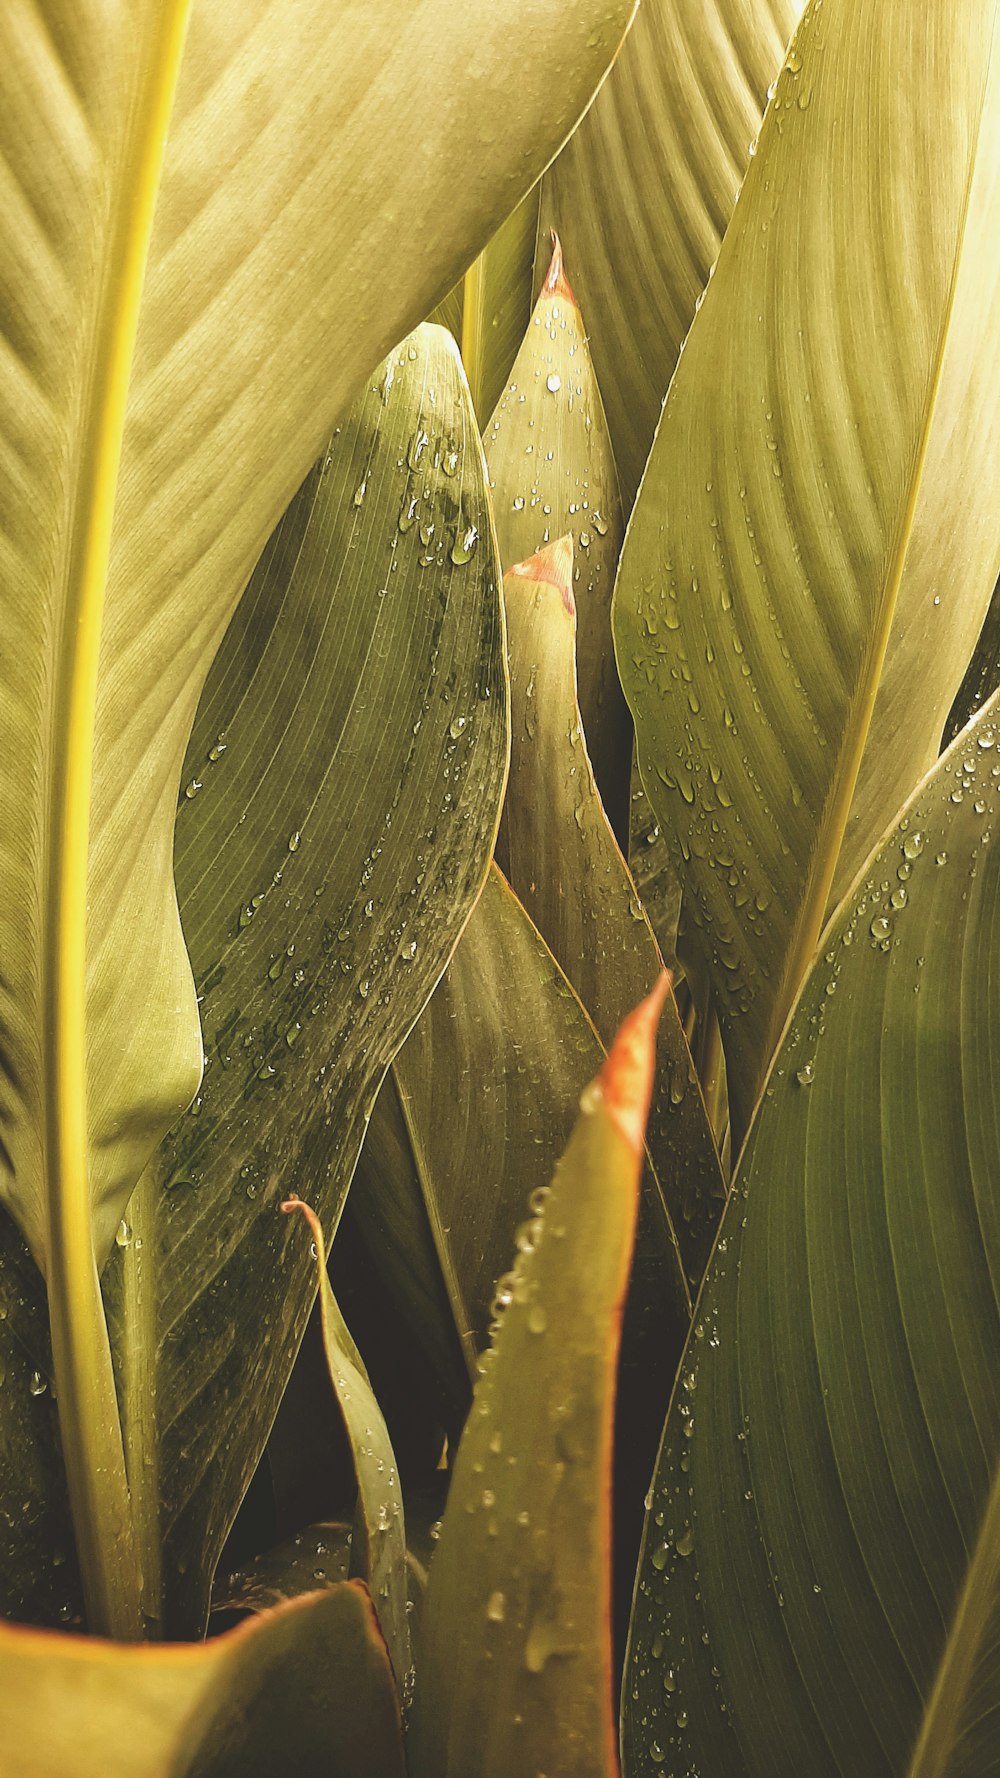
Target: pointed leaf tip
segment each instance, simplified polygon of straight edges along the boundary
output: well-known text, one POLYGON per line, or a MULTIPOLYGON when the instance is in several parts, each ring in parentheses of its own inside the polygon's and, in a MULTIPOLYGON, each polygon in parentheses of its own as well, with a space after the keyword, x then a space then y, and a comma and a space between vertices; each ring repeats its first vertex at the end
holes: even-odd
POLYGON ((321 1224, 314 1210, 297 1196, 293 1196, 282 1202, 280 1208, 286 1214, 296 1211, 301 1211, 307 1220, 315 1243, 317 1255, 324 1270, 325 1268, 325 1244, 321 1224))
POLYGON ((540 297, 561 295, 579 310, 579 305, 565 274, 563 260, 561 243, 557 232, 553 229, 549 232, 553 250, 549 267, 540 292, 540 297))
POLYGON ((598 1077, 604 1109, 617 1129, 638 1157, 642 1153, 655 1069, 655 1037, 663 1006, 672 983, 671 971, 663 970, 652 990, 625 1019, 621 1025, 598 1077))
POLYGON ((508 577, 546 583, 556 587, 561 595, 563 604, 568 614, 576 616, 576 605, 572 589, 573 567, 573 539, 570 533, 546 545, 535 554, 510 568, 508 577))

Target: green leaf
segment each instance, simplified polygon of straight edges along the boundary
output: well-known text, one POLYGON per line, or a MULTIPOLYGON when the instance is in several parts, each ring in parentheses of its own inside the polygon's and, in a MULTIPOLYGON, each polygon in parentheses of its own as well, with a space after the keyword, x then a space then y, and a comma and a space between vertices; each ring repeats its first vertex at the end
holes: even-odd
POLYGON ((0 1722, 5 1770, 24 1778, 141 1778, 271 1778, 281 1770, 308 1778, 403 1778, 403 1763, 398 1703, 385 1650, 365 1588, 353 1581, 302 1598, 197 1647, 130 1647, 0 1626, 0 1722))
MULTIPOLYGON (((581 1091, 602 1065, 606 1051, 565 976, 500 873, 493 869, 448 970, 393 1066, 394 1096, 388 1114, 403 1117, 409 1158, 391 1186, 394 1196, 420 1192, 438 1263, 424 1282, 420 1252, 411 1250, 392 1261, 396 1275, 407 1258, 420 1279, 398 1303, 415 1338, 432 1358, 449 1337, 462 1341, 469 1378, 475 1377, 501 1283, 533 1188, 544 1187, 574 1127, 581 1091), (442 1279, 452 1308, 446 1326, 424 1327, 442 1279)), ((616 1605, 626 1617, 628 1580, 634 1570, 644 1499, 678 1357, 689 1324, 690 1306, 681 1259, 659 1181, 648 1163, 643 1174, 636 1252, 625 1310, 619 1380, 619 1433, 615 1453, 615 1571, 622 1584, 616 1605)), ((352 1186, 351 1210, 369 1229, 368 1249, 376 1254, 386 1226, 379 1213, 386 1187, 384 1176, 363 1174, 352 1186)), ((384 1129, 386 1083, 373 1114, 372 1133, 384 1129)))
POLYGON ((506 768, 508 737, 499 580, 476 423, 456 348, 441 330, 423 327, 386 361, 354 405, 268 544, 211 672, 189 749, 177 828, 176 877, 201 1003, 209 1059, 200 1096, 146 1171, 104 1280, 121 1383, 133 1500, 143 1539, 147 1613, 174 1634, 201 1630, 214 1563, 263 1447, 315 1294, 314 1264, 276 1209, 290 1192, 310 1193, 326 1233, 333 1234, 381 1076, 444 967, 487 871, 506 768))
POLYGON ((677 951, 681 906, 681 887, 669 845, 657 822, 644 791, 638 770, 633 766, 631 781, 628 862, 641 904, 652 929, 665 964, 676 974, 678 967, 677 951))
POLYGON ((699 299, 708 281, 746 169, 750 144, 757 134, 769 84, 776 76, 804 0, 645 0, 602 92, 542 181, 539 248, 553 227, 561 237, 591 333, 591 345, 627 507, 634 499, 668 385, 699 299))
POLYGON ((330 1377, 351 1447, 358 1487, 358 1506, 351 1552, 351 1572, 367 1582, 399 1689, 404 1691, 412 1666, 407 1608, 406 1541, 402 1501, 395 1457, 386 1425, 364 1364, 329 1284, 322 1228, 313 1210, 296 1197, 282 1204, 282 1211, 301 1210, 311 1231, 318 1279, 323 1343, 330 1377))
POLYGON ((999 1019, 995 988, 1000 880, 997 699, 929 776, 871 858, 826 934, 769 1076, 702 1296, 665 1433, 639 1572, 623 1710, 631 1778, 661 1770, 824 1778, 983 1778, 995 1769, 1000 1535, 1000 1408, 997 1391, 999 1226, 996 1187, 999 1019))
MULTIPOLYGON (((475 1340, 458 1332, 467 1323, 454 1277, 450 1295, 438 1250, 447 1258, 450 1242, 439 1222, 435 1239, 417 1159, 418 1135, 411 1132, 400 1098, 396 1065, 392 1066, 380 1090, 352 1181, 345 1218, 356 1230, 368 1262, 382 1281, 410 1341, 415 1346, 431 1379, 442 1423, 455 1443, 468 1411, 475 1368, 475 1340)), ((446 1064, 460 1077, 462 1066, 449 1048, 446 1064)), ((448 971, 435 995, 449 1000, 448 971)), ((461 1221, 461 1198, 454 1205, 461 1221)), ((433 1183, 426 1181, 433 1198, 433 1183)))
POLYGON ((994 8, 980 0, 947 7, 948 30, 913 30, 909 6, 845 0, 806 11, 761 131, 760 144, 668 397, 623 554, 614 619, 619 664, 636 721, 639 762, 649 799, 680 860, 687 904, 709 967, 724 1035, 734 1132, 745 1132, 761 1079, 819 937, 842 846, 852 858, 892 817, 929 741, 932 757, 955 682, 944 635, 970 626, 956 666, 960 678, 993 576, 994 406, 981 392, 982 368, 1000 335, 993 313, 993 287, 1000 288, 1000 183, 995 178, 1000 86, 990 66, 994 8), (925 655, 910 667, 905 709, 893 688, 909 647, 898 640, 911 624, 925 655), (844 840, 856 784, 867 819, 844 840), (949 131, 938 128, 940 93, 949 92, 949 131), (886 710, 896 711, 891 749, 882 725, 886 710))
POLYGON ((623 1028, 597 1080, 583 1096, 579 1120, 549 1189, 538 1192, 522 1237, 493 1346, 487 1355, 457 1459, 427 1592, 408 1755, 411 1778, 474 1778, 541 1770, 555 1778, 611 1778, 617 1768, 611 1690, 610 1495, 614 1382, 619 1328, 637 1215, 644 1124, 652 1081, 656 1025, 666 977, 623 1028))
POLYGON ((493 411, 511 371, 531 313, 540 188, 536 184, 503 223, 433 317, 452 328, 460 346, 481 427, 493 411))
MULTIPOLYGON (((510 770, 497 851, 498 862, 586 1008, 606 1046, 629 1010, 649 991, 664 967, 660 952, 598 795, 577 703, 572 538, 566 536, 506 573, 503 584, 509 657, 512 741, 510 770)), ((698 1285, 725 1200, 725 1188, 702 1096, 672 994, 668 993, 661 1025, 661 1045, 646 1143, 678 1236, 689 1282, 698 1285)))
POLYGON ((616 832, 627 841, 629 779, 632 743, 631 724, 618 679, 611 637, 610 606, 623 529, 618 483, 599 391, 591 364, 584 321, 563 270, 561 249, 555 240, 552 260, 507 384, 483 436, 494 499, 501 562, 506 571, 529 558, 542 546, 564 534, 572 537, 575 559, 573 586, 579 621, 577 664, 581 717, 602 798, 616 832))
POLYGON ((0 472, 2 607, 6 632, 18 635, 0 680, 3 759, 0 1029, 0 1191, 47 1276, 63 1445, 93 1624, 139 1630, 124 1463, 97 1275, 140 1169, 197 1087, 201 1052, 196 1004, 170 879, 174 799, 183 751, 207 667, 257 555, 341 410, 376 360, 430 306, 540 172, 598 83, 631 11, 630 0, 586 0, 570 40, 557 0, 497 11, 480 0, 456 13, 445 0, 420 9, 388 0, 360 11, 309 0, 213 8, 178 0, 120 11, 27 3, 5 20, 0 72, 2 195, 0 406, 8 445, 0 472), (548 56, 572 42, 571 71, 551 90, 548 56), (506 98, 511 50, 523 63, 516 112, 506 98))
POLYGON ((1000 686, 1000 580, 997 581, 979 637, 945 725, 941 743, 942 749, 951 743, 1000 686))

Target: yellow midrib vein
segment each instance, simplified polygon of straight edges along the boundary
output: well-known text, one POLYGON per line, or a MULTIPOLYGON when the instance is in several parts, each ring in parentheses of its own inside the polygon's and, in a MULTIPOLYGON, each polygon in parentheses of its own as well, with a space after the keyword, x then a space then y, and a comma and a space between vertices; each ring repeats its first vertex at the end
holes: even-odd
POLYGON ((129 386, 156 201, 191 0, 157 0, 151 7, 144 71, 136 81, 125 156, 108 246, 104 284, 94 335, 91 379, 79 448, 57 674, 44 939, 45 975, 43 1030, 45 1197, 50 1325, 66 1468, 90 1629, 125 1637, 141 1634, 140 1585, 134 1552, 123 1450, 108 1339, 93 1244, 88 1158, 86 1054, 87 889, 99 659, 105 595, 129 386))

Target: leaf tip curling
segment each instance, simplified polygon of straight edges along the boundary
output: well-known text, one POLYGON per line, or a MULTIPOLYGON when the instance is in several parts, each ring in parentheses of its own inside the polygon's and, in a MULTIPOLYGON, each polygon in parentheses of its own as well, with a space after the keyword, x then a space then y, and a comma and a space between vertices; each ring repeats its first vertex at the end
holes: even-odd
POLYGON ((552 248, 552 257, 539 297, 561 296, 579 310, 579 305, 565 274, 561 243, 557 233, 553 228, 550 232, 552 248))
POLYGON ((509 571, 510 576, 520 580, 526 580, 548 584, 556 588, 560 594, 564 608, 569 615, 576 616, 575 600, 572 588, 573 566, 573 536, 568 534, 545 546, 523 562, 515 564, 509 571))
POLYGON ((619 1029, 598 1078, 604 1111, 638 1158, 642 1153, 655 1069, 655 1037, 663 1006, 672 983, 671 972, 663 970, 651 992, 626 1017, 619 1029))

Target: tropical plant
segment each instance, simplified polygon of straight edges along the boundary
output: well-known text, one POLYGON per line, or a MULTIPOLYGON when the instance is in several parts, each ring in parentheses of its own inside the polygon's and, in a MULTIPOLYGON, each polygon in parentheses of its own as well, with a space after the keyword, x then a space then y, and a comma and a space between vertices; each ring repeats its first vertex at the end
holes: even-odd
POLYGON ((646 0, 589 111, 630 20, 632 0, 376 3, 16 0, 0 26, 0 536, 2 787, 0 878, 0 1771, 16 1774, 613 1778, 714 1777, 984 1778, 998 1769, 1000 1559, 998 866, 997 431, 990 373, 1000 338, 999 0, 646 0))

